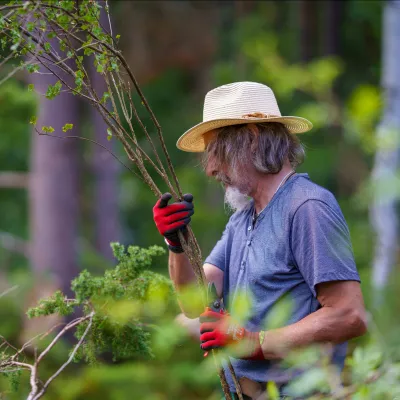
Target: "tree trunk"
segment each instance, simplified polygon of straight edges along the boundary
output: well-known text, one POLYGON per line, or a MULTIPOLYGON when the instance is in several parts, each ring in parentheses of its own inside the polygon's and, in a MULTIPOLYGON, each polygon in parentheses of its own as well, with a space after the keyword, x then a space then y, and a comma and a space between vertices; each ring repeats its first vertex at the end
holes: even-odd
MULTIPOLYGON (((79 169, 77 149, 78 141, 74 139, 60 139, 42 136, 34 132, 32 142, 29 188, 30 201, 31 259, 33 271, 41 283, 45 277, 50 277, 52 282, 66 293, 70 293, 70 281, 78 274, 77 259, 78 215, 78 173, 79 169)), ((63 135, 62 126, 66 123, 74 123, 73 134, 77 136, 77 124, 79 114, 78 99, 70 94, 62 93, 51 101, 40 95, 37 127, 39 131, 43 125, 51 125, 55 130, 54 135, 63 135)), ((39 93, 45 93, 48 84, 54 84, 56 79, 51 75, 32 74, 31 79, 39 93)))
POLYGON ((322 55, 338 55, 340 50, 340 33, 342 10, 344 5, 342 0, 326 0, 324 3, 324 27, 323 44, 322 55))
POLYGON ((398 239, 398 219, 395 207, 397 202, 396 195, 391 189, 397 180, 396 173, 399 166, 400 111, 400 61, 398 56, 400 52, 400 1, 387 1, 384 12, 383 31, 383 64, 382 87, 384 91, 385 105, 382 119, 377 131, 377 141, 378 147, 375 157, 375 162, 371 177, 375 188, 374 198, 371 207, 371 221, 377 235, 375 254, 373 265, 372 285, 376 290, 378 301, 382 289, 386 287, 392 267, 395 263, 398 239))
POLYGON ((317 11, 319 2, 308 0, 299 0, 299 10, 300 38, 300 59, 304 62, 308 62, 316 56, 317 20, 317 11))

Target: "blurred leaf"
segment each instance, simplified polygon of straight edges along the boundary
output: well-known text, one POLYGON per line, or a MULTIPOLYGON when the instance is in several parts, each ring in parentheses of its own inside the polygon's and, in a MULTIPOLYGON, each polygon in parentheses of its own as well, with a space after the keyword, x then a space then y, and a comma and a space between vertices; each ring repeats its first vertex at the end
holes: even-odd
POLYGON ((360 382, 364 381, 371 376, 371 375, 380 364, 382 363, 383 355, 381 350, 375 346, 369 346, 364 348, 358 347, 354 350, 351 358, 347 360, 348 365, 352 367, 352 373, 354 382, 360 382))
POLYGON ((247 320, 251 314, 254 301, 250 291, 243 291, 245 290, 236 292, 236 293, 231 305, 231 314, 234 319, 239 323, 243 324, 247 320))
POLYGON ((270 382, 267 382, 267 388, 268 398, 272 400, 279 400, 280 396, 280 394, 276 384, 272 381, 268 381, 270 382))
POLYGON ((293 307, 293 301, 290 296, 286 295, 277 302, 274 305, 268 314, 266 320, 265 324, 266 330, 270 330, 280 328, 287 324, 292 313, 293 307))
POLYGON ((295 397, 300 396, 308 395, 315 391, 324 391, 329 388, 328 383, 328 379, 326 370, 319 368, 313 368, 303 373, 300 377, 295 379, 289 383, 286 389, 288 394, 295 397))

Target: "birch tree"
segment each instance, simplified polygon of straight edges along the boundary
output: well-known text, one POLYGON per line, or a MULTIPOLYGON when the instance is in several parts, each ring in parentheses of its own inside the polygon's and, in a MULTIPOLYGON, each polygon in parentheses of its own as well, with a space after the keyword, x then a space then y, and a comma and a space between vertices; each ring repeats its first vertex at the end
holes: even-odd
POLYGON ((371 206, 371 222, 377 236, 373 265, 372 284, 376 291, 380 292, 386 286, 392 268, 396 261, 396 256, 398 237, 398 217, 396 211, 396 205, 398 197, 398 181, 400 122, 400 61, 399 57, 400 49, 400 0, 391 0, 386 2, 383 19, 383 53, 382 86, 385 104, 382 118, 377 130, 376 138, 377 148, 372 175, 373 198, 371 206))

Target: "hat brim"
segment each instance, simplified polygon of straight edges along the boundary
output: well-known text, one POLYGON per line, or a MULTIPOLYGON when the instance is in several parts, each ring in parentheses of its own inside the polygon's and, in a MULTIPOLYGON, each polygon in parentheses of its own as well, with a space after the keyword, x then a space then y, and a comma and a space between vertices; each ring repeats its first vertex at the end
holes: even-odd
POLYGON ((311 130, 313 126, 311 122, 304 118, 292 116, 282 116, 280 117, 258 118, 253 117, 233 119, 217 119, 199 123, 184 133, 177 141, 177 147, 181 150, 188 152, 204 152, 207 144, 204 138, 204 134, 215 129, 233 125, 268 122, 278 122, 283 124, 287 128, 289 132, 294 134, 303 133, 311 130))

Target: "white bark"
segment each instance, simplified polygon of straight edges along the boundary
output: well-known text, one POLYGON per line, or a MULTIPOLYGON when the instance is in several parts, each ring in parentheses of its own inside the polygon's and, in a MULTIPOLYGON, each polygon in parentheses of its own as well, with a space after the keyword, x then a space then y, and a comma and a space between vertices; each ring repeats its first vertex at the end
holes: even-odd
POLYGON ((400 119, 400 0, 391 0, 386 3, 384 12, 383 29, 383 56, 382 83, 385 105, 382 119, 377 131, 377 142, 378 146, 375 157, 375 162, 372 174, 372 181, 374 189, 374 197, 371 206, 371 222, 377 236, 373 265, 372 284, 375 289, 381 289, 385 287, 388 281, 390 273, 396 261, 396 255, 398 239, 398 218, 395 207, 399 196, 398 189, 398 183, 397 172, 399 165, 400 119))

